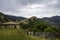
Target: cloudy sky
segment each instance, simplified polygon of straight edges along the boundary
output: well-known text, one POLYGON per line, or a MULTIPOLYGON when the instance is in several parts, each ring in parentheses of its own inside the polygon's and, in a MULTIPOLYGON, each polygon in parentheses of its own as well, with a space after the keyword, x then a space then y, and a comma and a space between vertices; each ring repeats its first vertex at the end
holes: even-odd
POLYGON ((49 17, 53 16, 58 15, 60 16, 60 0, 0 0, 0 12, 2 12, 9 15, 21 16, 26 17, 36 16, 41 18, 44 17, 49 17))

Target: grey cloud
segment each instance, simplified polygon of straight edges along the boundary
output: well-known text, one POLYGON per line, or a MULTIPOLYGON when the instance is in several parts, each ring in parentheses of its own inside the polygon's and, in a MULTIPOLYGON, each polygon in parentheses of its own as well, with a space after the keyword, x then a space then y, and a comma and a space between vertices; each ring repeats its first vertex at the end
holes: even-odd
MULTIPOLYGON (((47 14, 52 14, 53 13, 53 14, 59 14, 60 15, 60 0, 0 0, 0 11, 4 11, 4 12, 8 13, 8 12, 11 12, 9 14, 12 14, 13 13, 13 15, 16 15, 16 13, 19 13, 17 15, 20 14, 22 16, 23 15, 23 16, 29 16, 29 14, 30 14, 30 17, 31 15, 41 15, 42 14, 43 15, 43 14, 48 16, 47 14), (42 9, 42 12, 41 11, 39 11, 37 13, 35 13, 37 11, 33 12, 31 11, 32 14, 29 13, 30 11, 28 13, 26 9, 26 12, 24 13, 24 11, 22 10, 21 11, 17 9, 23 9, 27 7, 27 5, 37 4, 36 5, 39 4, 40 5, 40 4, 46 6, 42 9), (52 4, 51 2, 53 2, 56 1, 56 3, 52 4), (51 4, 50 4, 51 3, 51 4), (38 14, 37 14, 38 13, 38 14)), ((41 7, 37 7, 38 9, 37 10, 39 10, 39 8, 41 9, 41 7)), ((29 9, 29 7, 28 8, 29 9)), ((32 9, 31 9, 32 10, 32 9)))
POLYGON ((39 3, 44 0, 18 0, 17 3, 23 5, 27 5, 37 3, 39 3))
MULTIPOLYGON (((48 4, 47 7, 53 9, 59 10, 60 8, 60 0, 55 0, 56 3, 52 4, 48 4)), ((53 0, 53 2, 54 2, 54 1, 53 0)))
POLYGON ((37 4, 45 4, 51 2, 53 0, 0 0, 0 10, 7 11, 17 11, 18 8, 20 7, 20 8, 27 5, 35 4, 39 3, 37 4))
POLYGON ((17 3, 22 5, 26 5, 35 4, 44 4, 48 3, 52 1, 55 1, 53 0, 17 0, 17 3))
POLYGON ((17 7, 16 1, 12 0, 0 0, 0 10, 3 11, 17 11, 18 5, 17 7))

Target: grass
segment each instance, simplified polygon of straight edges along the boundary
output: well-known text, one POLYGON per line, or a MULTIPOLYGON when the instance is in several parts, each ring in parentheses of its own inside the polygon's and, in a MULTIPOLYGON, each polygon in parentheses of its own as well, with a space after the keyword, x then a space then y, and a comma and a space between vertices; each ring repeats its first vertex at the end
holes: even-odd
MULTIPOLYGON (((0 40, 45 40, 44 38, 36 37, 37 36, 26 35, 22 29, 0 29, 0 40)), ((50 40, 51 39, 46 39, 46 40, 50 40)), ((60 39, 56 39, 56 40, 60 40, 60 39)))
POLYGON ((0 40, 28 40, 29 37, 26 35, 24 33, 21 29, 0 29, 0 40))

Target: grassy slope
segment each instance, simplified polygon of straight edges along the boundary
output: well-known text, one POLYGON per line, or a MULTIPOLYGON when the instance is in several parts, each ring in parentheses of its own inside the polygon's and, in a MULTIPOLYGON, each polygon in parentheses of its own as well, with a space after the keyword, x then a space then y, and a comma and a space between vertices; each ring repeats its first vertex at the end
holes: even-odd
MULTIPOLYGON (((0 40, 43 40, 43 38, 30 36, 25 34, 23 30, 21 29, 0 29, 0 40)), ((48 40, 47 38, 46 40, 48 40)))
POLYGON ((31 39, 32 40, 31 38, 24 34, 22 30, 18 29, 0 29, 0 40, 30 40, 31 39), (30 38, 30 39, 29 39, 29 38, 30 38))

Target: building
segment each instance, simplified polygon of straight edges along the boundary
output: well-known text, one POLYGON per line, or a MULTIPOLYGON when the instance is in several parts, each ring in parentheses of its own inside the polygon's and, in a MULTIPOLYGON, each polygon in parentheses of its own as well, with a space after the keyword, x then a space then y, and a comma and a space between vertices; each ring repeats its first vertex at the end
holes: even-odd
POLYGON ((19 23, 15 22, 5 22, 0 24, 0 28, 19 28, 19 23))

